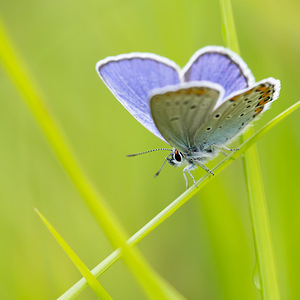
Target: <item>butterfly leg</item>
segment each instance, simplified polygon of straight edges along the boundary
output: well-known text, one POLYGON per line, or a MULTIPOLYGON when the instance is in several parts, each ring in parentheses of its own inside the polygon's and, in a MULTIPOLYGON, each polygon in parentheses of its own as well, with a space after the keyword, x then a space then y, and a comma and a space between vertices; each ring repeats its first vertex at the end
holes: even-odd
POLYGON ((185 171, 183 171, 183 175, 186 183, 186 189, 188 189, 188 181, 187 177, 185 173, 185 171))
POLYGON ((238 151, 239 149, 240 148, 235 148, 233 149, 229 148, 224 145, 223 145, 218 148, 229 151, 238 151))
POLYGON ((183 169, 183 175, 185 179, 186 183, 186 189, 188 189, 188 181, 187 177, 185 173, 187 172, 189 174, 193 181, 194 185, 198 188, 198 187, 194 178, 190 171, 196 168, 196 166, 192 164, 187 166, 183 169))
POLYGON ((225 151, 221 150, 219 151, 226 156, 228 156, 228 155, 225 151))
POLYGON ((219 146, 215 145, 211 145, 212 148, 216 148, 220 150, 220 152, 224 154, 226 156, 227 156, 229 155, 225 152, 221 150, 232 151, 238 151, 239 149, 240 148, 231 149, 225 146, 226 145, 219 146))
POLYGON ((203 164, 199 162, 197 162, 198 165, 207 172, 212 174, 213 175, 215 174, 203 164))

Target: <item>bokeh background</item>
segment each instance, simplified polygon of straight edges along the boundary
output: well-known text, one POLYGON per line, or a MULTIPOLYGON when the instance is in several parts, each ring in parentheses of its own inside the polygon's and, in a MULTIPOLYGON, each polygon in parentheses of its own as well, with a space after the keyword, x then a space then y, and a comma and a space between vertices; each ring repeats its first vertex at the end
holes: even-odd
MULTIPOLYGON (((161 141, 141 126, 118 102, 99 79, 94 69, 95 62, 107 56, 136 51, 156 53, 169 58, 183 66, 197 49, 207 45, 223 45, 219 1, 179 0, 100 0, 0 1, 0 15, 15 45, 35 78, 48 108, 62 128, 83 168, 130 235, 136 231, 185 190, 185 184, 181 170, 166 166, 158 178, 153 178, 162 163, 165 153, 154 153, 136 158, 126 158, 126 154, 166 146, 161 141)), ((71 183, 19 95, 1 66, 0 71, 0 237, 0 299, 55 299, 79 279, 80 275, 34 212, 36 206, 50 221, 91 269, 113 250, 71 183)), ((178 211, 141 242, 138 246, 153 267, 189 299, 260 299, 260 291, 254 286, 255 257, 242 160, 238 159, 211 182, 178 211)), ((271 76, 280 79, 282 84, 281 96, 254 126, 259 128, 299 99, 300 59, 300 2, 295 0, 233 0, 232 4, 242 56, 258 80, 271 76)), ((258 146, 282 299, 300 299, 300 250, 299 152, 300 148, 299 115, 297 111, 274 128, 258 142, 258 146)), ((100 281, 115 299, 145 299, 145 295, 120 260, 102 276, 100 281)), ((93 292, 88 287, 77 299, 95 299, 93 292)), ((193 173, 197 179, 205 173, 201 169, 193 173)), ((207 164, 212 167, 220 158, 207 164)))

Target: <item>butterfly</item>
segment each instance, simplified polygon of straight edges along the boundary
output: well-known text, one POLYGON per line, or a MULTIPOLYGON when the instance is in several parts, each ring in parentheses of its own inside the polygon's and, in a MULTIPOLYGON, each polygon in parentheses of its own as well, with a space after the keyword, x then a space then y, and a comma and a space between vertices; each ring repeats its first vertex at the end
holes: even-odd
MULTIPOLYGON (((224 150, 238 150, 229 148, 225 146, 243 132, 252 121, 262 114, 279 95, 280 89, 280 81, 271 77, 255 83, 254 76, 241 57, 229 49, 219 46, 208 46, 198 50, 182 70, 175 62, 158 55, 147 53, 137 53, 123 54, 113 57, 108 57, 96 63, 96 71, 105 84, 124 107, 145 127, 151 132, 173 148, 156 175, 159 173, 166 161, 177 167, 187 165, 182 171, 188 188, 187 172, 191 177, 196 186, 195 180, 190 171, 199 166, 208 172, 213 173, 203 164, 208 160, 216 156, 224 150)), ((163 148, 130 155, 131 156, 159 150, 170 150, 163 148)))

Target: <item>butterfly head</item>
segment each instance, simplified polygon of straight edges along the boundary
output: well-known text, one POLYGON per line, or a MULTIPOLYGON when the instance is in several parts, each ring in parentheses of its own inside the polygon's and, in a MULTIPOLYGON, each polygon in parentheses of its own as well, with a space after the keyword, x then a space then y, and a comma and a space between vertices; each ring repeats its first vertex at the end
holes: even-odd
POLYGON ((168 162, 173 166, 177 167, 181 167, 182 165, 186 164, 184 156, 181 152, 175 149, 174 148, 171 154, 170 153, 170 158, 167 158, 168 162))

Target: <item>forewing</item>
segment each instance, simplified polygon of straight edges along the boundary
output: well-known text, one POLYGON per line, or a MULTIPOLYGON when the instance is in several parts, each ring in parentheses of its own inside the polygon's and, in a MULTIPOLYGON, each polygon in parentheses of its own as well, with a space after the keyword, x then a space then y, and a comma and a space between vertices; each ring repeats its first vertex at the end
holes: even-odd
POLYGON ((195 133, 195 143, 199 145, 203 145, 204 148, 210 145, 223 145, 243 131, 250 122, 259 116, 262 112, 266 110, 270 103, 278 98, 280 87, 280 81, 272 78, 268 78, 256 84, 252 87, 240 93, 228 97, 223 104, 222 104, 214 110, 204 125, 195 133))
POLYGON ((229 49, 218 46, 207 46, 197 51, 190 60, 183 70, 184 81, 207 80, 219 84, 224 88, 226 97, 234 92, 244 89, 253 84, 254 84, 254 77, 244 61, 235 53, 229 49))
POLYGON ((217 103, 218 98, 222 96, 224 92, 221 86, 207 82, 185 83, 178 86, 172 87, 168 87, 161 89, 155 90, 151 93, 150 102, 150 106, 153 119, 156 126, 166 141, 172 146, 182 152, 185 152, 195 146, 193 140, 193 138, 198 129, 206 122, 208 117, 217 103))
POLYGON ((148 98, 148 95, 151 90, 169 85, 177 84, 180 82, 179 75, 179 67, 173 62, 157 55, 144 53, 132 53, 130 54, 125 54, 114 57, 109 57, 97 63, 96 68, 97 73, 106 85, 123 106, 144 126, 155 135, 164 140, 154 124, 151 116, 148 98))

